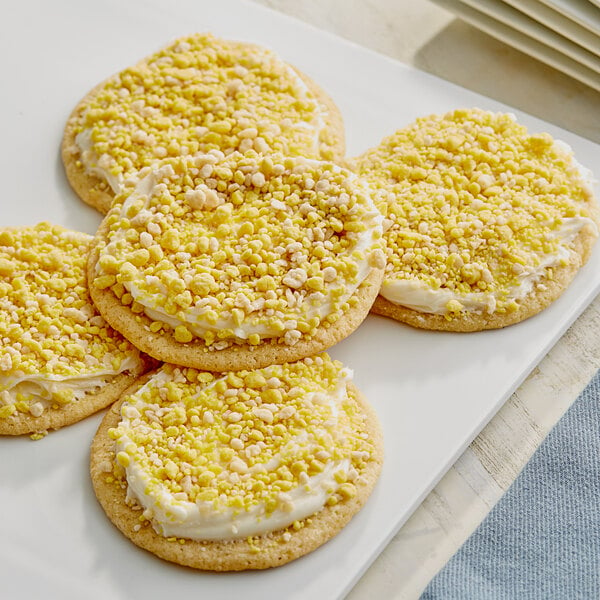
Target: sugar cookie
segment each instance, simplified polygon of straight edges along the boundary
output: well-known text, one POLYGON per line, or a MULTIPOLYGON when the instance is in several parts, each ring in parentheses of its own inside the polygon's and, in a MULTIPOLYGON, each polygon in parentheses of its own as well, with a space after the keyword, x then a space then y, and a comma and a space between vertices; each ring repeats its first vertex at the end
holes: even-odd
POLYGON ((274 52, 256 45, 219 39, 211 35, 196 34, 176 41, 135 65, 117 74, 95 88, 81 101, 68 120, 62 146, 62 154, 68 179, 76 192, 84 201, 106 214, 115 194, 142 169, 165 157, 218 149, 227 153, 252 149, 262 152, 280 151, 286 154, 329 160, 340 159, 344 153, 344 136, 341 115, 330 98, 309 78, 280 59, 274 52))
POLYGON ((99 229, 96 248, 90 255, 89 275, 91 297, 106 320, 140 349, 159 360, 212 371, 236 370, 292 361, 320 352, 350 334, 365 318, 379 290, 385 259, 381 244, 381 216, 370 197, 368 186, 352 173, 333 164, 301 158, 265 157, 250 151, 244 155, 212 151, 208 154, 169 160, 143 178, 134 191, 117 202, 99 229))
POLYGON ((96 495, 111 521, 134 543, 164 559, 195 568, 220 571, 267 568, 281 565, 317 548, 341 530, 366 501, 377 480, 383 459, 382 438, 376 415, 351 383, 352 372, 324 354, 294 363, 257 370, 215 374, 166 365, 129 390, 121 403, 116 403, 106 415, 93 441, 91 453, 91 475, 96 495))
POLYGON ((591 189, 591 174, 576 162, 569 147, 545 134, 532 135, 509 114, 498 114, 472 109, 418 119, 414 124, 392 135, 356 160, 357 172, 378 189, 383 212, 387 210, 386 237, 388 260, 385 279, 372 311, 418 327, 454 331, 468 331, 504 327, 536 314, 559 296, 585 262, 598 235, 598 208, 591 189))
POLYGON ((131 344, 110 328, 92 305, 86 286, 85 269, 87 252, 93 237, 42 222, 38 226, 0 230, 0 434, 14 435, 55 429, 78 421, 115 401, 128 386, 150 365, 131 344))

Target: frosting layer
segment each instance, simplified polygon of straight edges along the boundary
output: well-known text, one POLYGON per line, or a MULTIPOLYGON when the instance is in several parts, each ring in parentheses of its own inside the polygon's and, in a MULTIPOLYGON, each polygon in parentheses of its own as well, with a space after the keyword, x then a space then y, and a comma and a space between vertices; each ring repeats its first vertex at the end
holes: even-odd
POLYGON ((187 342, 197 336, 217 350, 237 341, 256 345, 264 338, 280 338, 284 344, 293 345, 304 335, 311 336, 324 321, 336 322, 355 301, 354 293, 373 268, 384 268, 385 258, 381 248, 382 218, 371 199, 369 187, 352 173, 333 164, 278 155, 264 157, 255 153, 225 155, 215 150, 209 154, 173 159, 147 174, 132 193, 125 195, 107 218, 108 232, 96 266, 95 286, 100 289, 110 288, 135 312, 145 312, 153 321, 154 332, 168 325, 178 341, 187 342))
POLYGON ((328 111, 293 68, 268 49, 244 43, 222 40, 210 35, 197 34, 177 40, 138 64, 115 75, 89 96, 80 119, 76 141, 80 159, 87 171, 105 180, 117 194, 124 182, 137 176, 137 171, 167 157, 219 149, 225 152, 255 150, 259 152, 281 151, 287 154, 329 159, 333 157, 333 143, 326 129, 328 111))
POLYGON ((110 434, 115 440, 118 469, 124 469, 130 500, 142 504, 145 516, 160 535, 205 540, 227 540, 263 534, 290 526, 327 506, 355 496, 361 472, 370 459, 372 446, 364 427, 364 417, 348 388, 352 373, 325 355, 295 363, 258 370, 229 373, 217 379, 207 373, 165 365, 140 389, 123 403, 121 423, 110 434))
POLYGON ((390 301, 422 312, 444 314, 450 318, 464 312, 503 313, 517 310, 520 302, 546 278, 552 278, 552 268, 581 260, 572 255, 573 243, 581 232, 597 237, 596 210, 592 195, 590 173, 578 164, 567 145, 553 140, 548 134, 532 135, 511 116, 472 109, 418 119, 414 124, 385 139, 381 144, 358 159, 358 172, 379 190, 378 201, 388 220, 386 235, 388 261, 381 295, 390 301))
POLYGON ((123 371, 139 372, 141 364, 139 352, 105 323, 92 304, 86 284, 85 267, 87 253, 92 236, 43 223, 34 227, 0 230, 0 418, 5 418, 18 411, 39 416, 47 406, 61 406, 79 398, 123 371))

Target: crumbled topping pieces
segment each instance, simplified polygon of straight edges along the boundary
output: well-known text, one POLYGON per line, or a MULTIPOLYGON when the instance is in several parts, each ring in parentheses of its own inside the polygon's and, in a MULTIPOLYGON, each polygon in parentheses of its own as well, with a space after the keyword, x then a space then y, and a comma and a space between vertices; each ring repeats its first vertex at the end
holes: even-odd
MULTIPOLYGON (((197 34, 177 41, 138 64, 119 73, 91 95, 82 116, 78 131, 85 133, 85 145, 81 137, 82 161, 91 171, 107 173, 107 179, 123 181, 160 159, 218 149, 226 152, 255 150, 259 152, 282 151, 287 154, 332 159, 332 149, 323 138, 325 110, 295 71, 269 50, 243 43, 221 40, 210 35, 197 34)), ((210 177, 210 166, 204 166, 202 177, 210 177)), ((200 202, 199 194, 192 202, 200 202)))
MULTIPOLYGON (((417 280, 433 290, 442 289, 454 292, 458 298, 447 307, 448 315, 461 313, 460 296, 482 293, 495 296, 495 312, 515 311, 519 307, 510 294, 524 276, 536 271, 546 256, 557 254, 564 237, 561 230, 569 219, 588 217, 589 190, 572 157, 547 134, 531 135, 509 115, 473 110, 455 110, 445 115, 420 118, 412 125, 385 139, 380 146, 368 152, 359 159, 358 172, 379 190, 378 200, 388 219, 386 280, 417 280)), ((545 276, 552 277, 552 268, 545 270, 545 276)))
POLYGON ((286 344, 293 345, 304 335, 311 336, 324 322, 333 323, 356 301, 352 294, 373 266, 383 267, 381 216, 375 208, 366 185, 348 171, 330 163, 279 156, 263 157, 251 151, 244 155, 234 153, 227 157, 215 150, 209 154, 167 160, 138 185, 108 217, 109 233, 99 258, 94 285, 100 289, 109 288, 135 312, 145 311, 153 319, 152 332, 171 325, 176 339, 185 343, 196 337, 203 338, 207 346, 241 340, 256 346, 264 338, 280 338, 286 344), (203 179, 199 173, 206 164, 212 165, 211 178, 203 179), (315 182, 326 184, 327 191, 317 191, 315 182))
POLYGON ((145 494, 154 497, 158 503, 166 502, 165 491, 172 496, 172 503, 165 507, 175 514, 178 501, 196 503, 200 510, 205 506, 216 512, 246 510, 260 504, 268 515, 276 510, 293 511, 293 491, 308 486, 305 491, 310 491, 310 482, 332 464, 338 465, 327 486, 325 503, 331 505, 355 495, 357 482, 371 458, 373 447, 365 428, 365 418, 351 392, 345 390, 349 372, 325 354, 294 363, 252 371, 223 374, 218 380, 208 373, 165 365, 151 381, 123 404, 121 424, 108 432, 118 445, 116 474, 123 478, 123 469, 134 463, 143 474, 145 494), (268 380, 274 376, 279 382, 279 387, 269 387, 268 380))
POLYGON ((35 416, 41 415, 46 405, 38 400, 43 380, 48 384, 50 405, 61 406, 74 399, 74 391, 60 387, 60 381, 71 378, 119 373, 122 365, 138 356, 137 351, 118 334, 108 327, 93 307, 86 285, 85 270, 87 250, 92 238, 88 235, 42 223, 34 227, 0 230, 0 406, 0 416, 6 417, 16 411, 29 413, 35 416), (22 385, 36 378, 38 391, 34 395, 29 388, 21 391, 22 385))

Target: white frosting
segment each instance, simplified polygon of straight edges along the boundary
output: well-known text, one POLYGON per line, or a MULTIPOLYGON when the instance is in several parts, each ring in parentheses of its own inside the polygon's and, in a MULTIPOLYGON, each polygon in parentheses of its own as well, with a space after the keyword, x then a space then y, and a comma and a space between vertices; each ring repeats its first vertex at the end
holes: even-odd
MULTIPOLYGON (((320 136, 326 125, 325 117, 326 113, 325 107, 315 99, 316 108, 317 122, 314 124, 301 120, 295 124, 297 128, 304 128, 308 130, 314 130, 313 137, 313 151, 318 155, 320 148, 320 136)), ((289 75, 297 86, 302 90, 303 96, 305 99, 310 92, 309 88, 304 81, 292 67, 284 63, 284 65, 289 75)))
POLYGON ((121 190, 123 178, 121 174, 113 175, 107 168, 103 168, 100 164, 102 160, 95 151, 92 140, 92 129, 84 129, 75 137, 75 142, 80 154, 80 159, 87 172, 100 178, 107 182, 111 188, 114 194, 118 194, 121 190))
MULTIPOLYGON (((269 323, 253 323, 251 317, 240 325, 236 325, 231 317, 227 318, 220 317, 214 325, 203 321, 203 314, 205 310, 193 307, 182 311, 184 322, 190 331, 198 337, 209 331, 217 332, 223 329, 231 329, 238 339, 244 340, 256 332, 263 337, 271 337, 281 335, 281 331, 273 328, 269 323)), ((134 282, 126 282, 125 286, 135 300, 144 307, 145 314, 153 320, 163 322, 173 327, 183 324, 181 320, 169 315, 160 307, 152 307, 148 305, 151 301, 148 297, 141 293, 134 282)), ((331 311, 331 303, 330 299, 316 306, 310 306, 310 300, 306 300, 297 306, 297 310, 291 312, 286 318, 290 319, 295 316, 302 317, 308 320, 316 316, 323 320, 331 311)), ((356 282, 347 284, 345 293, 340 297, 342 302, 351 297, 370 272, 371 268, 366 259, 360 262, 356 282)), ((355 250, 363 251, 373 245, 373 231, 368 231, 360 240, 355 250)), ((327 290, 334 286, 328 285, 324 293, 327 297, 327 290)))
POLYGON ((104 369, 93 373, 74 376, 64 376, 52 374, 41 374, 0 376, 0 404, 13 404, 17 399, 17 394, 22 394, 27 397, 30 404, 38 403, 45 409, 53 404, 52 395, 66 390, 73 391, 73 399, 81 399, 87 394, 95 391, 123 372, 137 370, 139 363, 137 356, 130 356, 122 361, 118 370, 110 369, 104 369))
MULTIPOLYGON (((135 301, 144 307, 145 314, 152 320, 163 322, 174 328, 183 323, 195 336, 201 336, 208 331, 218 332, 223 329, 231 329, 238 339, 245 340, 255 332, 263 337, 282 336, 282 331, 274 328, 270 322, 254 323, 254 317, 251 312, 242 324, 236 325, 230 312, 228 317, 221 316, 216 323, 210 323, 205 320, 204 314, 213 307, 209 304, 181 309, 177 317, 167 314, 159 303, 167 293, 166 287, 158 283, 160 293, 153 295, 143 292, 135 281, 128 281, 123 284, 135 301)), ((368 210, 365 214, 364 221, 368 226, 366 230, 358 234, 356 243, 343 254, 350 256, 357 252, 365 258, 359 259, 352 258, 358 268, 357 275, 353 282, 345 282, 345 292, 337 298, 341 304, 352 296, 371 271, 369 263, 369 249, 373 248, 377 236, 382 237, 383 217, 376 207, 370 195, 367 195, 368 210)), ((322 319, 332 312, 331 299, 332 290, 340 285, 338 279, 326 284, 318 303, 312 303, 310 295, 306 295, 302 301, 287 309, 284 319, 288 321, 300 318, 309 319, 316 316, 322 319)), ((144 198, 145 208, 150 204, 157 179, 153 171, 138 181, 134 192, 123 203, 121 214, 126 215, 129 207, 136 203, 140 197, 144 198)), ((115 234, 105 251, 109 252, 125 238, 127 232, 123 230, 115 234)), ((308 164, 318 165, 320 161, 305 159, 308 164)), ((356 175, 350 173, 348 178, 351 182, 356 179, 356 175)), ((340 172, 341 168, 336 166, 333 171, 340 172)), ((98 263, 97 272, 102 271, 98 263)))
MULTIPOLYGON (((379 294, 391 302, 421 312, 432 314, 444 314, 448 312, 446 307, 449 301, 459 301, 463 306, 465 311, 481 311, 494 312, 496 305, 496 295, 487 293, 457 294, 445 288, 434 289, 419 280, 385 279, 379 294)), ((507 300, 518 300, 524 298, 541 278, 547 268, 558 265, 569 259, 571 252, 568 247, 573 241, 584 226, 588 225, 597 237, 599 233, 596 223, 589 218, 575 217, 565 219, 557 235, 561 245, 556 253, 547 256, 541 255, 538 267, 526 267, 519 277, 519 283, 512 288, 508 296, 502 296, 507 300)), ((575 159, 570 145, 556 138, 552 143, 558 152, 567 155, 580 176, 583 189, 593 196, 594 174, 575 159)), ((515 115, 509 114, 512 119, 516 121, 515 115)))
MULTIPOLYGON (((213 502, 179 500, 164 486, 158 485, 155 479, 149 486, 150 476, 134 458, 125 469, 128 486, 128 498, 134 498, 151 515, 153 528, 161 535, 167 537, 174 536, 197 540, 229 540, 264 534, 282 529, 319 511, 324 505, 329 495, 340 487, 334 477, 334 472, 342 471, 347 474, 350 468, 350 460, 327 461, 322 472, 308 479, 306 483, 286 492, 285 509, 279 508, 268 514, 264 504, 260 503, 247 510, 228 508, 215 508, 213 502)), ((328 398, 333 419, 337 419, 339 406, 347 397, 346 385, 353 375, 349 369, 343 369, 340 374, 340 380, 336 390, 328 398)), ((130 429, 135 415, 139 414, 142 392, 153 382, 149 382, 137 392, 134 398, 133 411, 128 403, 123 405, 120 429, 130 429)), ((280 463, 276 455, 268 464, 252 466, 247 475, 241 475, 241 480, 264 468, 270 471, 277 469, 280 463)), ((117 442, 117 452, 124 450, 132 440, 123 434, 117 442)), ((306 442, 306 436, 300 436, 281 451, 287 451, 295 444, 306 442)), ((155 377, 166 379, 163 371, 155 377)))
POLYGON ((448 312, 446 306, 449 301, 454 300, 460 301, 466 311, 488 310, 490 313, 494 310, 496 302, 494 296, 490 294, 478 293, 466 295, 459 295, 447 289, 441 288, 435 290, 420 280, 385 280, 380 291, 381 295, 392 303, 420 312, 432 314, 444 314, 448 312))
MULTIPOLYGON (((122 173, 112 174, 109 169, 111 159, 109 155, 99 156, 95 150, 92 138, 92 129, 87 128, 81 131, 75 138, 75 145, 79 151, 80 159, 87 172, 107 182, 115 195, 122 191, 124 181, 122 173)), ((326 125, 326 108, 315 99, 316 113, 316 124, 301 120, 294 123, 295 128, 300 129, 313 130, 313 152, 318 155, 320 147, 320 136, 326 125)), ((278 60, 284 68, 294 85, 301 94, 301 99, 306 99, 310 91, 307 85, 294 69, 282 61, 278 60)), ((269 56, 273 54, 267 51, 269 56)))
POLYGON ((593 186, 597 182, 592 171, 583 165, 574 157, 572 149, 570 145, 562 140, 556 139, 558 140, 554 140, 554 145, 556 150, 568 156, 581 177, 581 182, 585 191, 591 195, 593 195, 593 186))
MULTIPOLYGON (((448 312, 446 307, 449 301, 459 301, 463 306, 465 311, 479 311, 494 312, 498 296, 495 294, 482 292, 466 294, 457 294, 450 290, 442 288, 434 289, 419 280, 385 279, 379 294, 391 302, 420 312, 432 314, 444 314, 448 312)), ((583 227, 589 225, 598 236, 598 230, 596 225, 591 219, 583 217, 572 217, 564 220, 563 225, 556 235, 560 240, 560 245, 556 253, 545 255, 540 255, 539 265, 535 266, 524 267, 523 273, 518 275, 519 283, 511 288, 508 294, 502 294, 502 300, 520 300, 529 294, 535 285, 543 276, 546 269, 560 264, 569 260, 571 253, 569 246, 577 236, 583 227)))

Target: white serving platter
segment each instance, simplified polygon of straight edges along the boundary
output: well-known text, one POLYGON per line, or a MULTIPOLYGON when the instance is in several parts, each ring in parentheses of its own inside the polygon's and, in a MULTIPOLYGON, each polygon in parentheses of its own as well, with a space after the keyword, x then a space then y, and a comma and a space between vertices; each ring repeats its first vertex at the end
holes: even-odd
POLYGON ((474 6, 479 3, 473 2, 473 6, 468 6, 460 0, 432 0, 433 2, 454 13, 463 20, 491 36, 553 67, 582 82, 596 90, 600 91, 600 74, 575 60, 566 56, 557 50, 532 38, 511 26, 501 22, 485 13, 474 6))
MULTIPOLYGON (((576 61, 600 74, 600 57, 599 57, 559 34, 518 10, 499 0, 460 0, 465 4, 512 28, 576 61)), ((600 49, 600 37, 596 44, 600 49)))
MULTIPOLYGON (((100 419, 100 414, 34 443, 27 438, 0 438, 0 597, 13 600, 42 598, 124 600, 195 597, 214 600, 323 599, 342 598, 457 457, 600 290, 600 247, 563 296, 541 315, 504 330, 462 335, 419 331, 379 317, 371 317, 349 338, 330 351, 354 369, 356 382, 377 409, 383 424, 387 456, 381 479, 365 508, 337 537, 313 553, 284 567, 262 572, 219 574, 198 572, 166 563, 132 545, 111 525, 95 500, 88 476, 89 444, 100 419)), ((45 220, 93 233, 101 217, 80 202, 68 187, 58 153, 63 126, 72 107, 94 84, 182 34, 208 30, 225 37, 258 42, 272 47, 319 82, 337 102, 346 120, 349 155, 357 154, 420 115, 474 105, 498 111, 510 108, 253 4, 234 0, 221 1, 101 0, 89 4, 77 0, 25 1, 8 5, 0 22, 0 51, 3 58, 4 93, 0 96, 2 190, 0 225, 23 225, 45 220)), ((600 146, 532 117, 512 111, 534 131, 547 131, 572 145, 581 163, 598 169, 600 146)))

